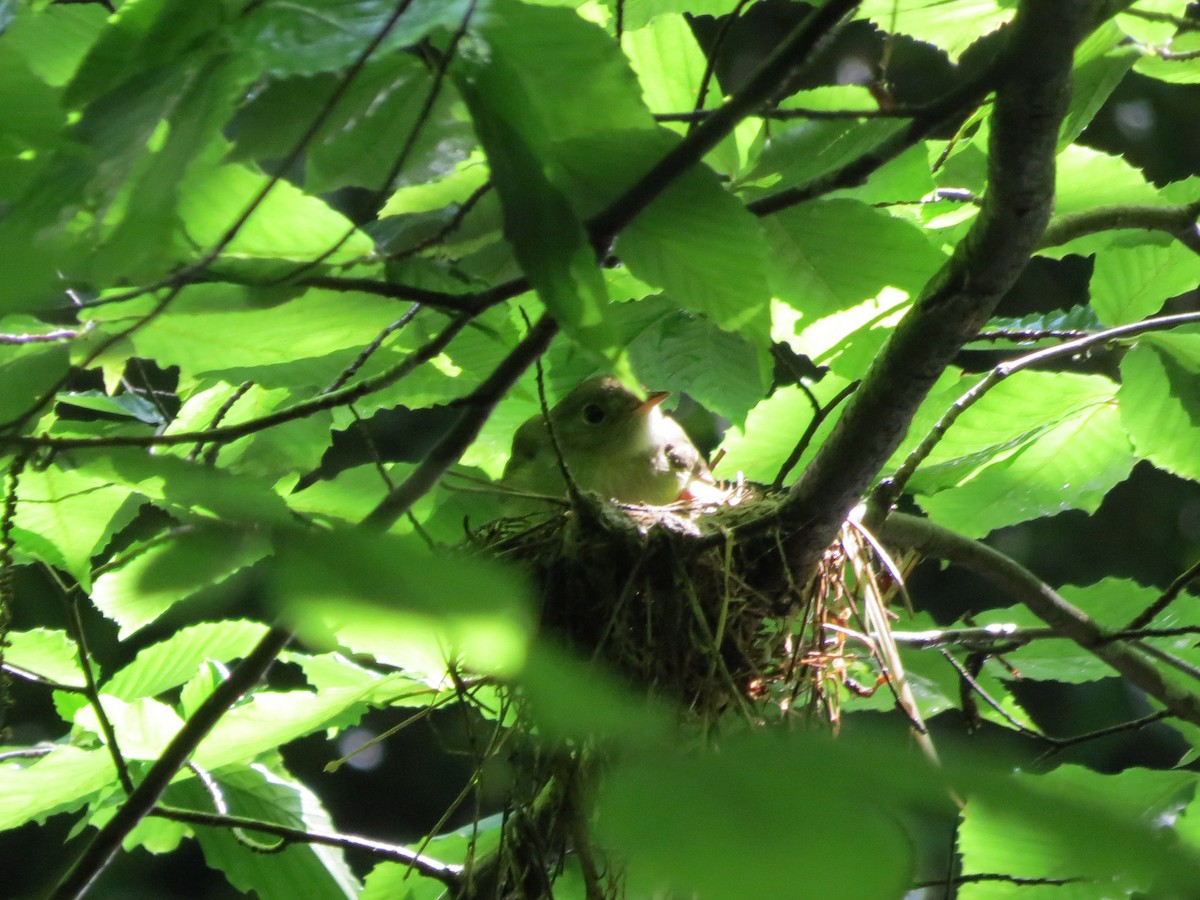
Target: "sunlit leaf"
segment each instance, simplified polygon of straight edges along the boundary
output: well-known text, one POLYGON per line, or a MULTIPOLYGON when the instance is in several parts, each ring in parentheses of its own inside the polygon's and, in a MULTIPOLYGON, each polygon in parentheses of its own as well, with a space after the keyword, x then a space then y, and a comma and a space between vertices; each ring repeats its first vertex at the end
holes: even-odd
MULTIPOLYGON (((268 545, 262 536, 230 529, 210 528, 182 534, 162 542, 133 548, 122 564, 98 576, 91 599, 102 613, 120 625, 122 636, 127 636, 156 619, 180 601, 219 585, 237 571, 259 560, 267 551, 268 545)), ((120 695, 127 695, 141 677, 135 669, 130 682, 121 681, 120 695)), ((157 680, 175 677, 160 671, 152 676, 157 680)), ((192 671, 187 671, 179 680, 190 677, 192 671)), ((189 666, 193 671, 198 660, 189 666)))
POLYGON ((4 651, 4 663, 62 685, 82 687, 87 683, 79 660, 79 649, 64 631, 39 629, 24 631, 10 631, 6 638, 8 643, 4 651))
POLYGON ((333 637, 343 645, 418 675, 442 673, 447 663, 461 658, 474 669, 510 671, 523 660, 529 625, 525 585, 516 573, 495 563, 466 557, 434 555, 414 538, 400 538, 347 530, 319 535, 288 533, 278 535, 276 556, 269 574, 273 596, 313 639, 333 637))
POLYGON ((181 629, 169 638, 141 651, 133 662, 116 672, 102 688, 105 694, 125 700, 155 696, 188 680, 202 662, 213 660, 226 662, 246 655, 266 633, 267 627, 261 623, 245 621, 224 621, 199 624, 181 629))

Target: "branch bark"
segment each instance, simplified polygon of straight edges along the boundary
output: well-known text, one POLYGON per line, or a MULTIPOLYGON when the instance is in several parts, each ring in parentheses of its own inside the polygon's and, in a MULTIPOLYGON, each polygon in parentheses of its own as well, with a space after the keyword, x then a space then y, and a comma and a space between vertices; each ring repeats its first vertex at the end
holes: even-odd
POLYGON ((925 555, 959 564, 998 584, 1057 632, 1095 655, 1177 716, 1200 726, 1200 697, 1165 679, 1162 673, 1146 656, 1103 630, 1081 610, 1071 604, 1027 569, 999 551, 919 517, 901 513, 892 513, 875 533, 887 544, 916 550, 925 555))
POLYGON ((814 563, 876 474, 902 440, 920 402, 963 345, 976 334, 1027 264, 1050 218, 1054 196, 1057 141, 1070 92, 1074 48, 1100 11, 1097 0, 1022 0, 1002 57, 989 146, 989 188, 977 221, 945 267, 933 279, 881 352, 828 439, 791 490, 778 515, 799 531, 792 545, 793 561, 803 568, 814 563))

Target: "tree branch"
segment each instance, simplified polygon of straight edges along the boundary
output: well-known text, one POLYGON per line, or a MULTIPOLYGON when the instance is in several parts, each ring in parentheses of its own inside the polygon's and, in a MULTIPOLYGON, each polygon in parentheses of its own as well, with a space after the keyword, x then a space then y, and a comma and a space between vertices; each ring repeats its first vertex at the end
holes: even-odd
POLYGON ((1197 219, 1200 215, 1200 202, 1174 206, 1126 205, 1107 206, 1056 217, 1050 222, 1038 243, 1038 249, 1060 246, 1080 237, 1105 231, 1131 229, 1161 231, 1171 235, 1196 252, 1200 252, 1197 219))
POLYGON ((41 447, 59 449, 127 446, 136 447, 169 446, 197 442, 226 442, 328 409, 350 404, 363 397, 387 387, 404 377, 419 365, 438 355, 462 329, 472 321, 474 315, 464 313, 451 320, 439 334, 411 353, 398 364, 379 374, 346 387, 320 394, 314 398, 260 417, 231 425, 190 432, 149 435, 118 435, 98 437, 56 437, 45 435, 0 435, 0 446, 7 444, 28 447, 41 447))
POLYGON ((930 104, 907 112, 913 120, 904 128, 882 141, 878 146, 833 171, 817 177, 804 184, 778 192, 748 203, 747 208, 757 216, 769 215, 800 204, 835 190, 862 184, 874 172, 937 130, 952 123, 959 124, 995 87, 1005 60, 1001 59, 967 82, 930 104))
POLYGON ((461 866, 445 863, 402 846, 390 844, 355 835, 314 832, 262 820, 226 814, 210 813, 160 805, 155 807, 150 814, 156 817, 189 824, 222 828, 245 829, 283 838, 287 842, 312 844, 335 847, 346 850, 360 851, 374 858, 410 866, 421 875, 437 880, 448 886, 455 886, 462 870, 461 866))
POLYGON ((1200 322, 1200 313, 1194 312, 1152 318, 1091 334, 1051 347, 1032 352, 1000 364, 956 400, 912 451, 894 474, 880 482, 872 493, 870 504, 880 513, 886 510, 900 495, 920 464, 926 459, 954 423, 987 393, 1012 374, 1057 358, 1073 356, 1099 345, 1133 337, 1151 331, 1165 330, 1180 325, 1200 322))
POLYGON ((823 5, 809 13, 805 18, 758 67, 743 87, 709 115, 616 201, 588 223, 588 231, 598 252, 603 254, 617 234, 684 172, 700 162, 740 121, 770 101, 781 86, 798 66, 808 62, 817 45, 861 0, 827 0, 823 5))
POLYGON ((1052 628, 1102 660, 1177 716, 1200 726, 1200 697, 1166 680, 1163 675, 1143 654, 1113 638, 1084 613, 1014 560, 992 548, 916 516, 893 512, 876 531, 881 540, 892 545, 916 550, 925 555, 959 564, 996 583, 1052 628))
POLYGON ((142 819, 150 813, 171 781, 205 737, 232 705, 259 681, 291 637, 290 632, 276 627, 268 631, 258 644, 208 697, 184 724, 134 790, 119 807, 115 815, 99 831, 50 895, 53 900, 82 897, 120 848, 123 840, 142 819))
POLYGON ((437 482, 475 439, 486 420, 500 400, 538 356, 545 351, 557 330, 557 323, 546 313, 533 327, 529 333, 470 395, 458 404, 466 407, 454 423, 411 474, 379 503, 363 521, 365 527, 386 530, 437 482))
POLYGON ((950 261, 934 278, 884 347, 831 434, 789 493, 778 515, 798 531, 790 549, 795 563, 805 568, 816 561, 872 479, 901 442, 920 403, 953 357, 979 330, 1026 265, 1050 217, 1054 193, 1057 139, 1069 96, 1074 47, 1096 15, 1097 0, 1065 0, 1053 3, 1023 0, 1004 51, 991 128, 989 156, 989 189, 979 216, 950 261))

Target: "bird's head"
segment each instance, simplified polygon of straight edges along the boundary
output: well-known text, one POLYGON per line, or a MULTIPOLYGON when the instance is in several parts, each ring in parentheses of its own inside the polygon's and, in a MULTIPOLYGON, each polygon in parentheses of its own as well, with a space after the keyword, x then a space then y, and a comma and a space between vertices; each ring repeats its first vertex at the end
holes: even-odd
POLYGON ((643 400, 611 376, 599 376, 583 382, 563 398, 550 412, 555 434, 565 453, 579 452, 610 455, 618 457, 643 451, 651 446, 656 426, 662 414, 658 407, 669 394, 665 392, 654 392, 643 400))

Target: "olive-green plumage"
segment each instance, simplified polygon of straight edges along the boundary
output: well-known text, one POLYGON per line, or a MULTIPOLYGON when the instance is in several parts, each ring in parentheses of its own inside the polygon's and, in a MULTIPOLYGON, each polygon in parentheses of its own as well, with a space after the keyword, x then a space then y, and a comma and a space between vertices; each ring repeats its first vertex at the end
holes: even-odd
MULTIPOLYGON (((628 504, 664 505, 688 495, 691 486, 714 484, 708 466, 680 425, 658 408, 667 393, 654 393, 642 400, 612 377, 600 376, 581 383, 549 411, 554 433, 574 483, 581 489, 628 504)), ((501 482, 515 491, 563 497, 567 492, 545 420, 539 414, 526 421, 514 435, 512 452, 501 482)))

